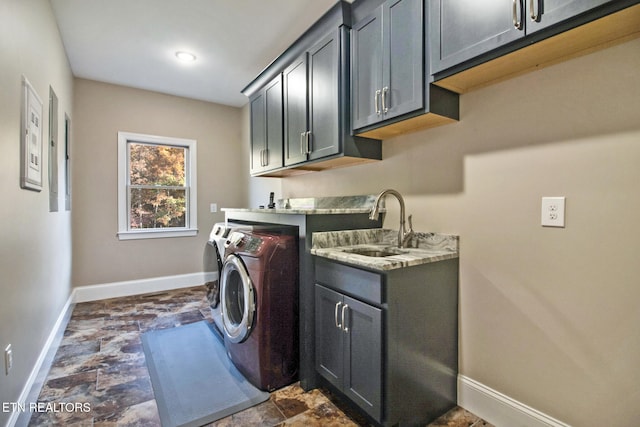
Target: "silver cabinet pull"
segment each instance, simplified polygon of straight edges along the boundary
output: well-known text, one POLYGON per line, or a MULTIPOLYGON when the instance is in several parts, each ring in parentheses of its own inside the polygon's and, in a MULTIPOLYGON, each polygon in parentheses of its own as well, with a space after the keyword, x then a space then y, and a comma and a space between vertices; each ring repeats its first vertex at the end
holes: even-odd
POLYGON ((264 158, 263 162, 263 166, 268 166, 269 162, 268 157, 268 149, 263 149, 263 158, 264 158))
POLYGON ((532 21, 536 22, 540 19, 539 12, 539 0, 530 0, 529 3, 530 13, 530 17, 532 21), (538 5, 538 10, 536 10, 536 2, 538 5))
POLYGON ((349 327, 347 325, 346 327, 345 318, 345 312, 348 308, 348 306, 349 305, 345 304, 342 309, 341 317, 342 325, 342 330, 346 333, 350 332, 349 331, 349 327))
POLYGON ((513 0, 513 6, 512 10, 513 18, 513 24, 516 29, 521 30, 522 30, 523 26, 523 23, 521 17, 522 5, 521 0, 513 0))
POLYGON ((300 137, 300 151, 302 155, 306 154, 305 149, 305 145, 304 141, 306 132, 301 132, 300 137))
POLYGON ((337 302, 335 306, 334 314, 334 318, 335 326, 340 329, 342 328, 342 327, 338 320, 338 312, 339 308, 342 303, 341 302, 337 302))
POLYGON ((311 147, 311 133, 312 132, 308 131, 305 133, 306 147, 306 154, 310 154, 312 150, 311 147))
POLYGON ((388 108, 386 100, 386 94, 388 93, 389 89, 389 87, 384 87, 382 90, 382 110, 384 114, 388 113, 388 108))
POLYGON ((374 99, 375 111, 378 116, 379 114, 380 116, 381 112, 379 104, 379 98, 381 94, 381 90, 376 90, 375 92, 374 99))

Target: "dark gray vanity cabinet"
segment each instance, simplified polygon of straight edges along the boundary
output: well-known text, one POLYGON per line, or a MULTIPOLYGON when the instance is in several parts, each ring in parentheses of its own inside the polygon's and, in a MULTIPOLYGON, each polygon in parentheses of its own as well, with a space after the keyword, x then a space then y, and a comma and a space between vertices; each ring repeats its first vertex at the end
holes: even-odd
POLYGON ((316 309, 316 360, 317 372, 375 419, 381 419, 382 383, 382 309, 350 297, 316 283, 315 287, 316 309))
POLYGON ((488 2, 472 0, 428 0, 431 53, 431 72, 434 74, 525 37, 543 29, 570 19, 604 4, 614 2, 610 0, 496 0, 488 2))
POLYGON ((423 86, 424 82, 423 67, 423 0, 389 0, 374 10, 370 15, 363 19, 352 28, 352 106, 353 128, 358 129, 417 110, 423 106, 423 86))
POLYGON ((250 98, 251 145, 250 170, 251 174, 260 174, 283 166, 283 100, 282 77, 280 74, 250 98))
POLYGON ((327 35, 284 70, 284 94, 285 128, 284 142, 286 167, 340 153, 339 92, 340 54, 342 31, 336 30, 327 35))
POLYGON ((374 271, 315 256, 315 368, 321 383, 363 411, 376 424, 385 426, 406 425, 425 425, 455 406, 457 401, 458 333, 458 258, 450 259, 382 272, 374 271))

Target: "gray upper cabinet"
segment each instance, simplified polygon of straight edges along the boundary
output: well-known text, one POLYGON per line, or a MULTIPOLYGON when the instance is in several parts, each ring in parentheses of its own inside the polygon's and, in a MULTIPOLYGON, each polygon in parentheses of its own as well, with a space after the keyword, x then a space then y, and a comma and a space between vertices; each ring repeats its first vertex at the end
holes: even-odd
POLYGON ((524 31, 516 25, 519 17, 522 13, 517 4, 523 0, 494 0, 490 1, 464 0, 429 0, 430 32, 430 41, 432 45, 431 62, 431 69, 433 73, 440 71, 467 60, 524 36, 524 31))
POLYGON ((339 153, 340 149, 339 126, 339 108, 340 30, 332 32, 306 52, 284 71, 285 147, 285 165, 289 166, 321 158, 339 153))
POLYGON ((423 2, 419 0, 388 0, 355 25, 352 30, 352 108, 353 128, 358 129, 412 112, 423 107, 424 103, 423 42, 423 2))
POLYGON ((251 141, 250 174, 258 174, 282 167, 283 163, 283 101, 282 78, 280 74, 268 84, 250 98, 251 141))
POLYGON ((429 12, 429 35, 431 46, 431 69, 432 75, 457 65, 543 29, 567 20, 604 4, 613 2, 610 0, 494 0, 489 2, 473 0, 428 0, 429 12))
POLYGON ((253 80, 241 92, 250 98, 251 118, 251 175, 281 177, 382 160, 381 141, 370 137, 354 136, 351 127, 350 54, 351 3, 339 1, 291 45, 275 59, 253 80), (282 115, 278 118, 275 113, 278 99, 281 104, 282 115), (280 98, 275 95, 278 90, 282 90, 280 98), (281 120, 281 127, 275 126, 281 120))
POLYGON ((532 33, 587 11, 603 4, 610 2, 614 0, 526 0, 527 4, 526 6, 527 10, 526 16, 523 18, 527 20, 527 33, 532 33))

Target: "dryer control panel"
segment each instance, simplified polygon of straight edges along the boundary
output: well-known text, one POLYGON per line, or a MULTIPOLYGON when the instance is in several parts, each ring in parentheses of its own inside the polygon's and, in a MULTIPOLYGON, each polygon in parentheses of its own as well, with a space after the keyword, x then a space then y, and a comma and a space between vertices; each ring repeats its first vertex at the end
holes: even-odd
POLYGON ((232 245, 241 250, 245 252, 252 253, 258 252, 263 241, 262 238, 240 232, 232 232, 226 242, 225 247, 232 245))

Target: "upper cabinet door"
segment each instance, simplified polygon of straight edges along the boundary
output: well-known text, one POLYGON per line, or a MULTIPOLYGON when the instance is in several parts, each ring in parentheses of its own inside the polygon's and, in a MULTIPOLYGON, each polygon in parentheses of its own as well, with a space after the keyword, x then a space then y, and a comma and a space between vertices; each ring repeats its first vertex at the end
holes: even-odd
POLYGON ((614 0, 526 0, 527 13, 526 18, 527 33, 532 33, 587 11, 603 4, 610 2, 614 0))
POLYGON ((280 74, 264 89, 265 103, 266 150, 264 153, 264 158, 265 170, 272 170, 283 166, 283 97, 282 78, 280 74))
POLYGON ((423 59, 424 44, 423 23, 423 0, 393 0, 384 4, 383 11, 383 64, 382 68, 383 80, 380 98, 382 112, 384 119, 396 117, 416 110, 423 107, 423 86, 424 82, 423 59))
POLYGON ((352 111, 353 129, 358 129, 384 121, 416 110, 423 107, 424 64, 424 14, 421 0, 388 0, 368 16, 355 25, 352 30, 352 111))
POLYGON ((256 174, 283 167, 283 104, 282 77, 280 74, 250 98, 251 135, 251 146, 250 169, 251 174, 256 174))
POLYGON ((382 8, 376 8, 376 10, 353 27, 351 31, 352 49, 352 74, 351 78, 352 88, 352 123, 354 130, 377 122, 381 116, 380 101, 382 82, 382 8))
POLYGON ((251 142, 250 165, 250 172, 253 174, 261 172, 264 168, 264 154, 266 147, 265 107, 264 96, 264 92, 260 91, 251 97, 250 102, 251 142))
POLYGON ((308 51, 309 93, 309 118, 308 150, 309 161, 339 153, 340 149, 339 96, 340 46, 340 31, 336 30, 323 39, 308 51))
POLYGON ((429 0, 429 9, 430 41, 432 45, 431 60, 431 70, 432 74, 448 68, 524 36, 525 14, 523 9, 525 0, 493 0, 489 1, 467 0, 429 0))
POLYGON ((307 53, 297 60, 286 69, 283 74, 284 88, 284 113, 285 121, 284 150, 284 162, 286 166, 303 162, 307 160, 307 156, 306 141, 308 137, 307 131, 308 129, 307 118, 308 98, 307 53))

